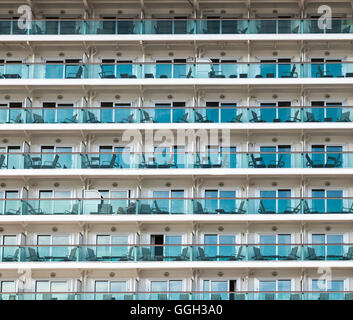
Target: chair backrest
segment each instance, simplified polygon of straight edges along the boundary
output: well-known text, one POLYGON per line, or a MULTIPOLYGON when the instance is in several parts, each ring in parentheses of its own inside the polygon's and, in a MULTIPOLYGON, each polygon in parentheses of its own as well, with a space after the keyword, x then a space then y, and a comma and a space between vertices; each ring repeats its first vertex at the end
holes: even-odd
POLYGON ((300 121, 300 119, 298 117, 300 110, 297 110, 295 113, 294 118, 293 116, 294 120, 296 120, 300 121))
POLYGON ((189 113, 185 113, 182 118, 182 120, 181 118, 182 122, 187 122, 188 114, 189 113))
MULTIPOLYGON (((3 165, 5 160, 5 155, 1 154, 3 155, 0 155, 0 169, 3 165)), ((26 154, 25 154, 25 156, 30 156, 26 154)))
POLYGON ((76 260, 76 258, 77 248, 73 248, 73 250, 72 248, 69 255, 69 259, 72 260, 76 260))
POLYGON ((261 258, 262 256, 260 249, 260 248, 254 246, 253 249, 254 253, 254 257, 257 258, 261 258))
POLYGON ((149 204, 141 204, 140 207, 140 214, 151 214, 151 208, 149 204))
POLYGON ((29 202, 25 200, 23 200, 23 203, 25 207, 25 210, 23 210, 31 215, 36 214, 36 212, 32 205, 29 202))
POLYGON ((203 117, 202 116, 199 112, 195 111, 196 121, 198 121, 202 120, 203 117))
POLYGON ((200 214, 204 213, 202 205, 199 201, 194 201, 194 213, 199 214, 200 214))
POLYGON ((256 114, 257 113, 252 110, 251 112, 253 117, 253 120, 258 120, 258 115, 256 114))
POLYGON ((90 259, 96 259, 96 256, 93 249, 89 248, 87 248, 87 252, 89 260, 90 259))
POLYGON ((21 121, 21 114, 18 114, 16 117, 14 122, 16 123, 20 123, 21 121))
POLYGON ((348 112, 343 112, 341 115, 340 121, 350 121, 350 111, 346 111, 348 112))
POLYGON ((116 161, 117 155, 118 154, 113 154, 112 158, 110 162, 110 166, 113 167, 116 161))
POLYGON ((306 213, 310 212, 310 210, 309 206, 306 199, 305 201, 304 199, 303 203, 304 207, 304 213, 306 213))
POLYGON ((321 76, 325 75, 324 74, 320 65, 318 65, 318 72, 320 75, 321 76))
POLYGON ((262 201, 263 200, 260 200, 259 207, 258 213, 259 212, 260 213, 264 213, 266 210, 264 205, 262 201))
POLYGON ((19 251, 18 247, 15 251, 13 256, 13 260, 16 260, 17 262, 19 255, 19 251))
POLYGON ((307 121, 311 122, 309 121, 314 121, 315 119, 313 113, 309 112, 306 112, 307 120, 307 121))
POLYGON ((133 114, 130 114, 127 119, 128 124, 129 123, 132 123, 133 121, 133 114))
POLYGON ((308 154, 305 154, 305 157, 308 163, 308 164, 312 166, 314 163, 313 161, 308 154))
POLYGON ((33 122, 38 123, 44 123, 44 121, 42 117, 41 116, 34 113, 33 116, 33 122))
POLYGON ((88 116, 90 121, 95 121, 96 119, 95 115, 91 112, 89 110, 88 112, 88 116))
POLYGON ((229 160, 228 162, 229 158, 229 154, 226 154, 221 162, 221 166, 224 168, 226 168, 230 167, 229 160))
POLYGON ((78 214, 79 212, 79 203, 75 203, 72 207, 71 213, 74 214, 78 214))
POLYGON ((83 71, 83 67, 80 65, 76 74, 76 77, 79 78, 82 76, 83 71))
POLYGON ((198 247, 199 255, 200 259, 203 259, 205 257, 205 253, 203 248, 202 247, 198 247))
POLYGON ((184 247, 181 254, 181 258, 185 260, 187 258, 188 248, 189 247, 185 247, 185 249, 184 247))
POLYGON ((57 162, 58 164, 59 157, 60 156, 56 154, 53 161, 52 166, 54 168, 56 168, 57 162))
POLYGON ((308 252, 308 256, 311 258, 316 258, 316 253, 314 248, 310 247, 307 248, 308 252))
POLYGON ((241 119, 243 114, 241 113, 237 115, 235 119, 236 122, 240 122, 241 119))
POLYGON ((113 213, 112 206, 109 204, 101 204, 99 208, 99 213, 104 214, 111 214, 113 213))
POLYGON ((188 73, 186 76, 186 78, 190 78, 192 74, 192 70, 190 67, 188 73))
POLYGON ((153 203, 156 211, 159 212, 161 211, 158 205, 157 200, 154 200, 153 203))
POLYGON ((143 116, 144 116, 144 120, 149 120, 150 118, 150 116, 148 112, 144 110, 142 110, 143 116))
POLYGON ((145 260, 151 260, 151 252, 149 248, 143 247, 141 248, 142 254, 142 259, 145 260))
POLYGON ((298 249, 298 247, 294 247, 291 249, 290 256, 295 257, 297 253, 298 249))
POLYGON ((238 250, 237 256, 239 259, 242 255, 243 248, 241 245, 238 250))
POLYGON ((296 70, 296 65, 294 65, 291 71, 291 76, 293 76, 296 70))
POLYGON ((239 206, 238 211, 239 212, 244 211, 244 208, 245 202, 246 201, 242 200, 239 206))

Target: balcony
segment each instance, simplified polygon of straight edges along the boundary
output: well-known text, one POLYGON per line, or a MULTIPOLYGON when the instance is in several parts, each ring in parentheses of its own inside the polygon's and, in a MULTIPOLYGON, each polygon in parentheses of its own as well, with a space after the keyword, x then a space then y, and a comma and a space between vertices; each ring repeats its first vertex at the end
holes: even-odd
POLYGON ((175 107, 167 106, 145 107, 141 108, 135 107, 88 107, 83 108, 77 107, 71 107, 43 108, 39 107, 31 108, 8 108, 0 107, 0 123, 5 124, 40 124, 47 123, 64 124, 87 123, 93 124, 110 123, 128 124, 143 123, 258 123, 317 123, 340 122, 353 122, 353 106, 329 106, 325 107, 305 106, 255 106, 247 107, 233 105, 235 106, 201 107, 175 107))
POLYGON ((13 79, 69 79, 73 80, 86 79, 124 79, 124 81, 130 81, 136 79, 227 79, 248 78, 285 79, 292 79, 296 78, 305 79, 314 79, 319 78, 330 79, 353 78, 353 62, 349 61, 331 62, 322 63, 314 62, 283 62, 277 63, 272 61, 259 63, 255 62, 248 63, 244 62, 230 63, 212 63, 210 59, 202 59, 206 62, 188 63, 156 63, 152 62, 138 63, 65 63, 4 63, 0 64, 0 78, 8 80, 13 79))
POLYGON ((233 198, 229 197, 215 198, 210 197, 206 198, 175 198, 104 198, 104 200, 96 198, 92 199, 87 198, 83 199, 74 198, 52 199, 0 199, 0 215, 220 215, 224 214, 228 215, 251 214, 353 214, 353 198, 345 197, 324 197, 304 198, 288 197, 274 198, 270 197, 258 198, 233 198))
POLYGON ((330 33, 337 34, 349 34, 353 32, 351 27, 353 23, 351 19, 332 19, 332 27, 330 28, 325 23, 321 29, 318 23, 318 19, 233 19, 161 19, 131 20, 127 19, 119 20, 72 20, 68 19, 58 20, 33 20, 27 29, 20 29, 17 20, 8 20, 4 19, 0 20, 0 35, 164 35, 184 35, 197 34, 201 35, 244 34, 326 34, 330 33))
POLYGON ((286 243, 280 244, 269 244, 265 243, 257 244, 233 244, 226 243, 222 244, 200 244, 196 245, 180 244, 163 244, 159 245, 141 244, 83 245, 0 245, 1 258, 1 262, 45 262, 104 261, 127 262, 140 262, 163 261, 167 262, 186 261, 314 261, 342 261, 353 260, 353 245, 340 243, 334 244, 290 244, 286 243))
POLYGON ((327 291, 243 291, 205 291, 174 291, 146 292, 142 291, 134 292, 129 291, 125 292, 52 292, 0 292, 0 300, 207 300, 294 300, 353 300, 353 292, 349 291, 335 291, 333 290, 327 291))
POLYGON ((321 168, 325 169, 342 168, 353 168, 353 159, 351 151, 342 151, 340 147, 335 151, 329 151, 323 152, 317 151, 297 152, 283 150, 276 152, 267 151, 267 146, 266 150, 257 152, 237 152, 235 147, 221 147, 221 151, 196 152, 177 151, 173 152, 168 148, 160 148, 154 152, 132 152, 127 148, 120 147, 116 152, 79 153, 81 152, 36 152, 26 153, 20 152, 4 153, 0 153, 0 170, 25 169, 112 169, 116 170, 127 169, 182 169, 186 168, 205 169, 217 169, 226 168, 230 169, 259 168, 265 169, 282 168, 321 168))

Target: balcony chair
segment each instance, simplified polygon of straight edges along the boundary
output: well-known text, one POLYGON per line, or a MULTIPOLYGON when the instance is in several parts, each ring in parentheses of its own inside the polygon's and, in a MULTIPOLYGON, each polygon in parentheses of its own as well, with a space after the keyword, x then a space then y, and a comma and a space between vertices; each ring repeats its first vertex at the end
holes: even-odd
POLYGON ((145 261, 153 261, 154 259, 152 257, 150 248, 142 247, 141 249, 141 253, 142 255, 140 259, 140 260, 145 261))
POLYGON ((269 163, 268 168, 283 168, 285 164, 284 160, 283 162, 282 160, 283 158, 283 154, 280 154, 278 161, 274 160, 269 163))
POLYGON ((255 260, 266 260, 266 257, 261 254, 260 248, 256 247, 253 247, 254 256, 250 259, 255 260))
POLYGON ((7 166, 5 162, 6 156, 3 154, 1 154, 0 157, 0 169, 5 168, 7 168, 7 166))
POLYGON ((134 261, 134 247, 130 247, 128 252, 127 255, 125 255, 121 257, 120 257, 119 261, 134 261))
POLYGON ((252 122, 258 123, 262 123, 266 122, 266 121, 258 117, 259 116, 255 113, 257 112, 251 111, 251 113, 253 118, 249 121, 252 122))
POLYGON ((290 294, 290 300, 301 300, 301 294, 296 293, 294 294, 290 294))
POLYGON ((245 214, 246 212, 245 208, 244 210, 245 203, 244 199, 242 202, 241 200, 241 204, 240 202, 239 208, 235 208, 233 213, 236 214, 245 214))
POLYGON ((266 168, 266 165, 262 157, 259 157, 255 158, 254 154, 251 154, 250 157, 251 157, 251 161, 249 161, 248 165, 249 167, 260 168, 266 168))
POLYGON ((98 120, 94 114, 95 113, 93 113, 89 111, 87 112, 88 116, 87 123, 99 123, 102 122, 98 120))
POLYGON ((340 160, 341 156, 341 154, 338 154, 337 157, 327 156, 327 163, 325 164, 325 168, 338 168, 342 166, 342 161, 340 160))
POLYGON ((9 255, 5 257, 3 257, 2 261, 5 262, 17 262, 19 258, 19 249, 17 248, 14 253, 13 255, 9 255))
POLYGON ((154 78, 154 74, 150 73, 146 73, 145 76, 145 78, 150 78, 148 79, 154 78))
POLYGON ((320 120, 316 120, 313 113, 309 112, 306 112, 306 118, 305 122, 321 122, 320 120))
POLYGON ((23 206, 23 213, 28 215, 32 215, 45 214, 40 208, 36 209, 34 209, 32 205, 27 201, 26 200, 22 200, 23 206))
POLYGON ((75 123, 79 122, 77 120, 78 114, 74 114, 71 118, 65 118, 63 122, 61 123, 75 123))
POLYGON ((15 119, 10 119, 10 121, 5 123, 22 123, 21 117, 21 113, 17 115, 15 119))
POLYGON ((221 72, 223 71, 218 71, 216 72, 212 67, 212 69, 208 74, 210 79, 211 78, 226 78, 226 76, 221 72))
POLYGON ((87 261, 98 261, 98 260, 93 249, 89 248, 87 248, 86 262, 87 261))
POLYGON ((174 161, 173 157, 170 157, 169 161, 164 163, 157 164, 157 167, 160 168, 166 168, 177 167, 177 166, 174 162, 174 161))
POLYGON ((35 160, 28 154, 24 154, 24 167, 27 169, 40 169, 41 167, 41 160, 35 159, 35 160))
POLYGON ((188 119, 188 113, 185 113, 180 120, 176 121, 176 123, 187 123, 190 122, 186 119, 188 119))
POLYGON ((152 118, 149 114, 149 113, 144 110, 141 110, 141 123, 156 123, 155 119, 152 118))
POLYGON ((310 208, 306 199, 305 201, 304 199, 303 204, 304 207, 303 208, 304 214, 313 214, 320 213, 314 208, 310 208))
POLYGON ((265 300, 275 300, 275 294, 273 293, 265 293, 265 300))
POLYGON ((239 247, 238 251, 234 256, 229 258, 229 260, 234 261, 242 261, 245 257, 246 256, 242 254, 243 249, 242 245, 241 247, 239 247))
POLYGON ((179 300, 190 300, 190 297, 188 293, 182 293, 181 295, 180 293, 179 300))
POLYGON ((342 113, 340 119, 337 119, 337 122, 351 122, 350 117, 350 111, 349 111, 342 113))
POLYGON ((205 212, 201 203, 200 202, 195 200, 193 203, 194 203, 193 208, 193 213, 196 214, 207 214, 210 212, 205 212))
POLYGON ((301 257, 297 256, 298 249, 300 248, 296 247, 294 247, 290 250, 292 251, 287 255, 289 256, 284 257, 286 261, 287 260, 297 260, 301 257))
POLYGON ((211 293, 211 299, 209 300, 222 300, 221 295, 222 294, 217 294, 211 293))
POLYGON ((18 206, 20 207, 16 210, 17 209, 7 209, 6 207, 6 212, 3 214, 8 215, 20 215, 22 210, 21 211, 21 206, 18 206))
POLYGON ((334 76, 329 72, 330 71, 324 72, 323 71, 320 65, 318 67, 318 72, 316 73, 316 77, 330 77, 330 78, 334 76))
POLYGON ((179 78, 193 78, 192 74, 192 70, 190 67, 189 70, 187 74, 185 75, 180 75, 179 78))
POLYGON ((85 168, 98 168, 100 167, 99 162, 95 161, 97 160, 92 161, 90 160, 88 155, 87 154, 83 154, 82 157, 82 167, 85 168))
POLYGON ((329 300, 329 293, 325 292, 326 293, 320 293, 318 300, 329 300))
POLYGON ((78 215, 79 213, 79 203, 75 203, 75 205, 74 203, 71 210, 65 210, 64 214, 71 214, 78 215))
POLYGON ((307 247, 307 251, 308 255, 304 258, 307 260, 324 260, 325 257, 323 256, 317 256, 314 248, 312 247, 307 247))
POLYGON ((345 293, 344 296, 344 300, 353 300, 353 293, 345 293))
POLYGON ((65 77, 68 79, 78 79, 82 78, 83 68, 84 67, 80 65, 76 72, 67 73, 69 74, 65 77))
POLYGON ((301 200, 296 207, 287 207, 284 211, 283 213, 293 214, 298 213, 301 211, 301 200))
POLYGON ((297 26, 296 27, 292 29, 291 33, 294 34, 295 34, 299 33, 300 27, 299 25, 297 26))
POLYGON ((236 117, 229 121, 227 122, 234 123, 239 123, 243 122, 241 120, 243 114, 241 113, 236 116, 236 117))
POLYGON ((340 260, 353 260, 353 246, 350 246, 347 252, 348 253, 346 253, 342 256, 340 260))
POLYGON ((134 115, 132 114, 130 114, 127 118, 120 121, 119 123, 131 123, 135 122, 133 120, 134 115))
POLYGON ((262 200, 260 200, 259 206, 258 213, 263 214, 274 214, 276 213, 274 209, 272 208, 265 208, 265 207, 262 200))
POLYGON ((203 248, 202 247, 198 247, 198 251, 199 255, 198 254, 197 260, 202 261, 212 261, 213 259, 207 255, 205 253, 203 248))
POLYGON ((208 119, 206 115, 204 116, 203 116, 198 112, 195 110, 194 109, 195 117, 195 122, 198 123, 213 123, 213 121, 209 119, 208 119))
POLYGON ((139 214, 152 214, 152 210, 149 204, 142 204, 140 205, 139 214))
POLYGON ((116 163, 117 155, 118 154, 113 154, 111 160, 109 161, 103 161, 101 165, 100 164, 100 168, 106 168, 104 169, 113 168, 119 168, 119 164, 116 163))
POLYGON ((195 168, 210 168, 212 167, 211 163, 210 158, 209 156, 205 157, 203 157, 203 160, 207 160, 208 161, 203 161, 201 164, 200 154, 198 153, 196 153, 196 161, 194 165, 195 168))
POLYGON ((155 200, 154 199, 153 204, 154 208, 152 208, 152 213, 155 214, 169 214, 169 212, 167 208, 160 208, 158 205, 157 201, 155 200))
POLYGON ((113 214, 113 209, 111 205, 109 204, 99 204, 98 207, 98 214, 113 214))
POLYGON ((43 35, 46 33, 38 26, 40 25, 36 24, 33 26, 35 27, 34 30, 35 28, 34 34, 39 35, 43 35))
POLYGON ((185 261, 189 260, 188 251, 189 249, 190 248, 187 247, 183 248, 183 249, 180 255, 181 256, 176 257, 175 260, 176 261, 185 261))
POLYGON ((77 248, 73 248, 67 256, 62 259, 65 261, 76 261, 77 259, 77 250, 78 250, 77 248))
POLYGON ((12 74, 4 74, 1 76, 5 79, 20 79, 21 77, 21 75, 16 73, 12 74))
POLYGON ((35 262, 44 261, 44 259, 40 257, 37 251, 33 248, 28 247, 27 250, 28 248, 28 256, 24 259, 27 261, 35 262))
POLYGON ((131 203, 125 208, 119 207, 118 209, 118 213, 121 214, 136 214, 136 204, 132 202, 133 203, 131 203))
POLYGON ((116 78, 114 72, 110 70, 103 70, 106 69, 106 67, 110 67, 108 68, 112 67, 108 65, 104 66, 106 65, 100 65, 101 69, 101 72, 99 72, 99 76, 102 78, 116 78))
POLYGON ((298 117, 299 115, 300 110, 297 110, 295 113, 294 117, 291 117, 287 120, 284 122, 299 122, 302 120, 298 117))
POLYGON ((42 164, 41 169, 50 169, 61 168, 61 164, 57 162, 59 161, 59 155, 55 155, 54 159, 52 160, 54 161, 45 161, 43 165, 42 164))
POLYGON ((33 123, 43 123, 45 122, 43 118, 41 118, 43 117, 39 115, 34 113, 33 116, 33 123))
POLYGON ((313 161, 308 154, 305 154, 305 158, 307 162, 306 163, 306 167, 313 168, 323 168, 324 166, 324 164, 318 161, 313 161))
POLYGON ((344 207, 342 211, 342 213, 353 213, 353 201, 352 204, 348 209, 348 207, 344 207))
POLYGON ((289 72, 285 72, 279 77, 282 78, 298 78, 298 73, 296 71, 296 65, 295 65, 291 68, 293 69, 289 72))
POLYGON ((229 154, 226 154, 222 160, 221 159, 220 163, 214 164, 211 163, 211 167, 214 168, 226 168, 230 167, 229 164, 229 154))

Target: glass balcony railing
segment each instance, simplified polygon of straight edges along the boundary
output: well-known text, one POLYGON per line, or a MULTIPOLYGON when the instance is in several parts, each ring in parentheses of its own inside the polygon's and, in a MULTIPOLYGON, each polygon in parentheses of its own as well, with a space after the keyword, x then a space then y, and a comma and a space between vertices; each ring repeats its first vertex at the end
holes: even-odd
POLYGON ((160 35, 167 34, 171 35, 190 34, 319 34, 334 33, 332 34, 352 33, 353 19, 332 19, 332 26, 329 25, 324 22, 320 24, 318 19, 233 19, 156 19, 134 20, 125 19, 119 20, 103 19, 105 20, 73 20, 67 19, 57 20, 53 19, 43 20, 34 20, 30 22, 23 28, 19 25, 18 20, 14 19, 10 20, 0 19, 0 35, 86 35, 130 35, 153 34, 160 35))
POLYGON ((247 63, 243 62, 233 63, 215 63, 209 62, 186 63, 155 63, 151 62, 139 63, 120 63, 116 64, 102 63, 33 63, 6 63, 0 64, 0 78, 5 79, 112 79, 123 79, 127 81, 134 79, 232 79, 243 78, 266 78, 277 79, 300 78, 349 78, 353 77, 353 62, 349 61, 339 62, 313 63, 307 62, 302 63, 298 62, 285 62, 281 63, 269 62, 264 62, 260 63, 256 62, 247 63))
POLYGON ((225 150, 221 152, 202 152, 198 153, 178 152, 171 152, 167 150, 158 150, 154 152, 131 152, 127 148, 117 152, 81 153, 74 152, 38 153, 21 153, 17 152, 9 153, 0 153, 0 170, 13 169, 125 169, 174 169, 193 168, 197 169, 226 168, 273 168, 353 168, 353 153, 349 151, 309 152, 287 152, 283 151, 279 152, 236 152, 234 147, 221 147, 225 150))
POLYGON ((353 300, 353 292, 349 291, 234 291, 205 291, 183 291, 139 292, 121 292, 58 292, 0 292, 0 300, 353 300))
POLYGON ((203 107, 173 107, 167 106, 145 107, 141 108, 133 107, 122 107, 91 107, 81 108, 77 107, 39 108, 0 108, 0 124, 11 123, 11 124, 28 123, 32 124, 47 123, 55 123, 59 124, 70 123, 152 123, 273 123, 284 122, 288 123, 311 122, 353 122, 353 106, 302 107, 298 106, 289 106, 285 107, 271 106, 253 106, 249 107, 235 106, 203 107))
POLYGON ((326 197, 304 198, 285 197, 277 198, 268 197, 260 198, 214 198, 210 197, 206 198, 182 198, 174 197, 172 198, 92 198, 79 199, 73 198, 51 199, 0 199, 0 215, 111 215, 115 214, 138 215, 153 215, 157 214, 168 215, 192 214, 196 215, 203 214, 307 214, 348 214, 353 213, 353 198, 345 197, 326 197))
POLYGON ((322 260, 326 261, 333 260, 353 260, 353 244, 334 243, 330 244, 271 244, 264 243, 256 244, 233 244, 226 243, 222 244, 202 244, 197 245, 177 244, 163 244, 159 245, 143 244, 138 245, 132 244, 87 245, 7 245, 0 246, 0 262, 53 262, 94 261, 107 261, 126 262, 133 261, 137 262, 150 261, 293 261, 322 260))

